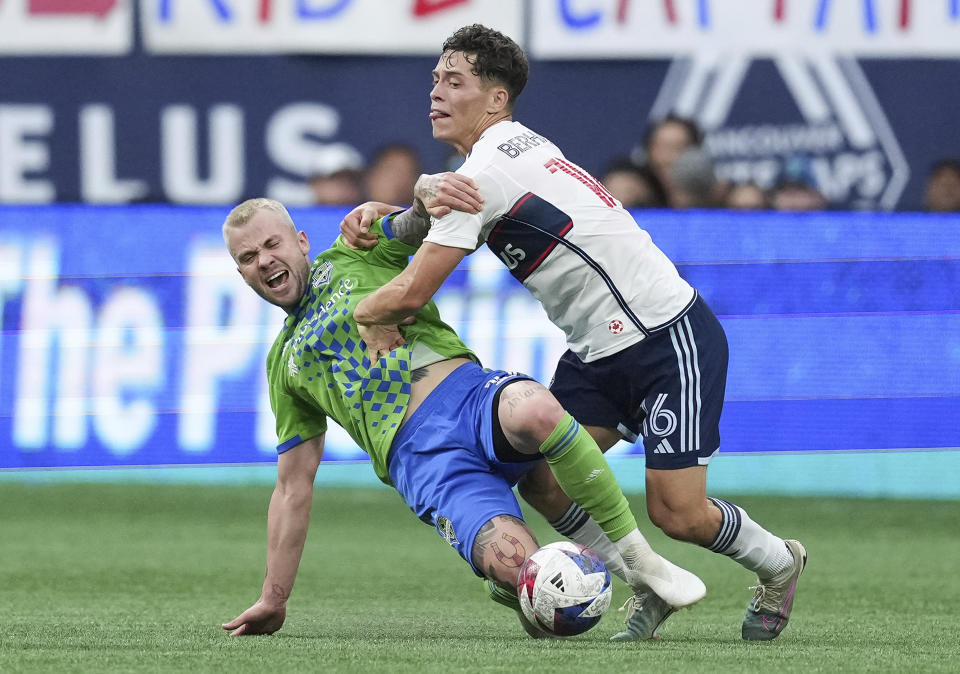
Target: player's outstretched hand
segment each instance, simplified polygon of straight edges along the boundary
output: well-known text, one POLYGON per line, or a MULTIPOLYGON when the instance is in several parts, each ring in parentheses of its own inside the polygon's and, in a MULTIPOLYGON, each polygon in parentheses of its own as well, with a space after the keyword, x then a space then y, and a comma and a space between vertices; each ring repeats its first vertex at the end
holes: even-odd
POLYGON ((268 605, 260 600, 230 622, 222 624, 223 629, 229 631, 231 636, 254 635, 267 635, 272 634, 281 628, 285 619, 285 605, 275 606, 268 605))
POLYGON ((415 185, 414 192, 415 197, 430 216, 437 217, 442 217, 453 210, 461 211, 473 214, 479 212, 483 205, 483 200, 474 180, 467 176, 453 172, 446 172, 437 174, 424 174, 419 177, 415 185))
MULTIPOLYGON (((366 325, 358 324, 358 330, 361 337, 366 344, 368 354, 371 364, 376 363, 381 356, 385 356, 398 347, 407 344, 399 330, 399 326, 393 325, 366 325)), ((414 322, 414 317, 404 319, 401 323, 405 325, 414 322)))
POLYGON ((344 241, 348 247, 356 249, 372 249, 377 243, 377 236, 369 232, 370 224, 380 217, 402 209, 382 202, 369 201, 357 206, 346 215, 340 224, 340 231, 344 241))

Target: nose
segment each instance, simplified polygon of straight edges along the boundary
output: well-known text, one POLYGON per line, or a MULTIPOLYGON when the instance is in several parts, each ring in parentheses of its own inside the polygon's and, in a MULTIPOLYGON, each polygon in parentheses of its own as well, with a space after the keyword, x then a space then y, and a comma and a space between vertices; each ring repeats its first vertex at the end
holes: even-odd
POLYGON ((431 101, 437 101, 441 99, 439 91, 439 83, 435 83, 429 94, 431 101))

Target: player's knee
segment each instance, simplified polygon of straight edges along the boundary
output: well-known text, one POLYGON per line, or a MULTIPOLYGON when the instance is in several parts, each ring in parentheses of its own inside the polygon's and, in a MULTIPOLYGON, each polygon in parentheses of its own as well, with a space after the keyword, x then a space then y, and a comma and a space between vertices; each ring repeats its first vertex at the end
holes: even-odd
POLYGON ((548 390, 537 382, 525 381, 512 386, 512 390, 506 390, 501 397, 499 409, 501 426, 512 446, 518 451, 525 453, 536 453, 541 445, 551 434, 565 414, 564 409, 548 390))
POLYGON ((521 403, 516 412, 516 430, 529 436, 536 442, 538 446, 548 438, 563 417, 564 411, 560 405, 546 389, 540 389, 537 393, 521 403))
POLYGON ((674 510, 661 503, 653 502, 648 502, 648 514, 651 522, 668 536, 676 540, 687 541, 694 541, 697 537, 698 523, 688 512, 681 510, 674 510))

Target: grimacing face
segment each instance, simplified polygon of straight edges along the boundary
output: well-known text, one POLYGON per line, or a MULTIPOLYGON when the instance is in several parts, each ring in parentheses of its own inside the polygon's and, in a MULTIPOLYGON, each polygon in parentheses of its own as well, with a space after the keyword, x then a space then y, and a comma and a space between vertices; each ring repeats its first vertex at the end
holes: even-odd
POLYGON ((279 213, 266 209, 261 209, 243 226, 229 228, 227 233, 228 247, 237 264, 238 271, 249 286, 265 300, 291 313, 296 308, 307 288, 311 264, 309 257, 309 242, 304 232, 298 232, 279 213))
POLYGON ((505 109, 508 98, 505 88, 501 85, 485 82, 477 75, 473 73, 471 64, 464 53, 447 51, 442 54, 433 73, 434 85, 430 93, 431 104, 429 116, 434 138, 451 144, 462 154, 466 154, 487 127, 493 122, 510 115, 505 109))

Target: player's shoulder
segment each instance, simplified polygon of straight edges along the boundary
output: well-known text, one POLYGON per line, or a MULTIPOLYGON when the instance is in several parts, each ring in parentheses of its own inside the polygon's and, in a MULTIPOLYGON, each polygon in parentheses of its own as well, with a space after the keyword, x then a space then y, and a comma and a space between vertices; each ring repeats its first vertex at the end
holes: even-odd
POLYGON ((371 250, 349 248, 340 236, 338 237, 330 248, 317 256, 310 272, 310 285, 316 289, 321 289, 337 283, 341 278, 355 273, 358 266, 371 264, 371 250))

